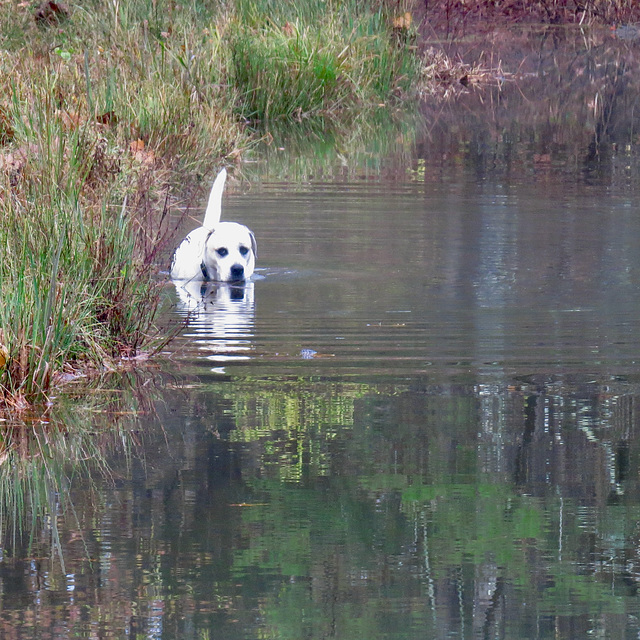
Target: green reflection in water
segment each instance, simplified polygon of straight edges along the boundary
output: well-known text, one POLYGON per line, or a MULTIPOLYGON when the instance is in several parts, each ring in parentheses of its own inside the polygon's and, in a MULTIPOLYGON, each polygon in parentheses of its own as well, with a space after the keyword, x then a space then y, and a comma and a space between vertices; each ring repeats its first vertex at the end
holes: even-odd
MULTIPOLYGON (((28 614, 62 621, 79 637, 91 637, 93 625, 102 624, 108 638, 130 633, 153 638, 398 638, 451 637, 570 638, 596 632, 606 637, 637 632, 637 543, 640 517, 634 409, 639 394, 633 385, 545 383, 486 388, 463 385, 432 386, 415 378, 410 384, 361 384, 299 378, 257 380, 239 377, 190 388, 171 378, 138 386, 148 393, 92 396, 95 420, 85 423, 84 439, 50 427, 30 437, 29 455, 20 457, 17 439, 12 461, 21 471, 46 480, 48 495, 59 491, 65 499, 43 505, 41 524, 27 531, 34 543, 14 549, 15 562, 1 561, 4 631, 28 614), (58 554, 65 560, 66 576, 41 552, 51 547, 50 514, 57 523, 58 554), (40 589, 30 582, 8 589, 22 575, 41 576, 40 589), (19 558, 37 558, 41 569, 22 568, 19 558)), ((47 638, 46 624, 34 621, 21 627, 24 638, 47 638)))
POLYGON ((502 632, 511 637, 572 637, 571 624, 585 632, 635 628, 634 618, 616 618, 637 613, 635 544, 639 512, 637 478, 620 482, 631 453, 622 448, 615 457, 610 454, 631 427, 617 409, 636 398, 593 388, 586 394, 566 387, 549 395, 520 388, 496 390, 490 397, 468 388, 417 391, 369 385, 339 386, 298 382, 278 387, 252 382, 260 398, 249 412, 243 398, 249 387, 215 388, 237 407, 237 429, 229 434, 241 454, 246 501, 237 507, 241 510, 240 541, 233 555, 233 575, 247 587, 271 576, 260 603, 264 637, 418 637, 424 632, 465 637, 502 632))

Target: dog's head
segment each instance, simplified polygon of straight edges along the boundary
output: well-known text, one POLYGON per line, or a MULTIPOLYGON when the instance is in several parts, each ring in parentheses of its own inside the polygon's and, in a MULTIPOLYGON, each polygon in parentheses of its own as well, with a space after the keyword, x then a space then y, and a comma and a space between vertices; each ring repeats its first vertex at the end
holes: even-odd
POLYGON ((204 279, 224 282, 243 282, 250 278, 253 273, 257 256, 257 249, 254 235, 246 226, 232 222, 219 222, 209 234, 205 243, 202 267, 204 279))

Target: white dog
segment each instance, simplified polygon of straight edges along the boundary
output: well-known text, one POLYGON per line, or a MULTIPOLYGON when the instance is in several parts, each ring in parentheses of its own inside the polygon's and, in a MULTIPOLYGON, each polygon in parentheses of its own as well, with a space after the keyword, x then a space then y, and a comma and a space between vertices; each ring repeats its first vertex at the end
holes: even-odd
POLYGON ((220 222, 223 191, 227 173, 224 167, 216 178, 211 191, 202 226, 195 229, 188 234, 175 251, 171 267, 171 277, 175 280, 199 281, 244 282, 250 278, 254 270, 257 251, 254 234, 245 226, 234 222, 220 222))

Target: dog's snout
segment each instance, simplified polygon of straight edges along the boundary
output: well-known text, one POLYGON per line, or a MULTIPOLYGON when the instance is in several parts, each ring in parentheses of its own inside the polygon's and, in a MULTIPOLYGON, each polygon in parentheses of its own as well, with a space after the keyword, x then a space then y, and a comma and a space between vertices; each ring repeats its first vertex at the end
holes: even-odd
POLYGON ((238 264, 234 264, 230 269, 231 280, 237 281, 244 280, 245 275, 244 274, 244 266, 238 264))

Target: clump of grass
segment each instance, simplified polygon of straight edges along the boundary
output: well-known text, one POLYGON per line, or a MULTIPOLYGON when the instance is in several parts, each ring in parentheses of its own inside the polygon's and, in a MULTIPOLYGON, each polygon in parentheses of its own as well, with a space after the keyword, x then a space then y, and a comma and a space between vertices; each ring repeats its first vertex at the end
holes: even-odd
POLYGON ((418 72, 417 58, 410 48, 401 45, 394 35, 392 14, 383 10, 383 4, 375 10, 365 2, 327 3, 317 0, 304 3, 273 2, 266 0, 259 4, 246 1, 239 3, 231 24, 229 41, 233 71, 232 78, 239 97, 240 114, 251 121, 298 120, 320 117, 352 119, 354 114, 386 102, 394 96, 405 94, 418 72))
POLYGON ((148 29, 123 15, 85 14, 78 9, 59 31, 32 29, 32 40, 14 57, 0 50, 0 241, 3 256, 0 271, 0 405, 23 406, 49 399, 52 388, 73 372, 113 368, 118 358, 138 356, 162 343, 163 335, 155 326, 160 299, 157 258, 170 238, 167 211, 171 184, 213 169, 221 157, 235 150, 240 130, 220 103, 194 89, 194 76, 185 75, 185 55, 167 54, 162 39, 147 34, 147 46, 135 47, 133 41, 148 29), (93 39, 115 19, 114 47, 93 39))
POLYGON ((160 301, 155 255, 167 240, 169 227, 155 206, 157 189, 151 174, 161 182, 168 174, 140 139, 127 146, 89 114, 89 90, 72 92, 73 83, 82 79, 64 66, 46 70, 37 82, 21 66, 4 88, 10 97, 4 111, 10 124, 11 140, 0 151, 0 244, 4 258, 0 263, 0 354, 0 405, 24 406, 50 398, 50 389, 72 372, 112 368, 119 357, 131 358, 153 348, 155 339, 162 341, 162 334, 154 325, 160 301))
POLYGON ((90 179, 91 167, 73 162, 73 156, 83 156, 82 137, 67 138, 68 148, 54 132, 58 127, 53 126, 37 141, 17 185, 6 178, 0 188, 3 196, 0 200, 0 245, 4 254, 0 266, 0 290, 3 300, 0 310, 0 340, 6 352, 4 365, 0 370, 0 400, 8 404, 25 404, 45 397, 48 391, 69 368, 110 366, 116 356, 136 356, 152 336, 152 326, 158 302, 158 293, 150 266, 139 253, 129 211, 124 207, 116 208, 109 206, 107 198, 98 206, 81 206, 81 193, 90 179))
POLYGON ((345 56, 340 56, 340 52, 321 43, 317 34, 305 29, 300 32, 293 26, 290 33, 278 28, 271 28, 258 36, 240 28, 233 39, 232 54, 235 73, 235 81, 240 93, 239 110, 241 115, 252 121, 267 121, 275 119, 299 120, 320 114, 330 116, 340 109, 349 106, 348 100, 352 95, 346 75, 342 71, 345 56))

